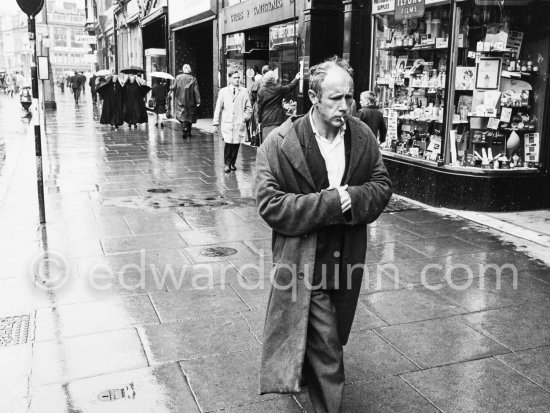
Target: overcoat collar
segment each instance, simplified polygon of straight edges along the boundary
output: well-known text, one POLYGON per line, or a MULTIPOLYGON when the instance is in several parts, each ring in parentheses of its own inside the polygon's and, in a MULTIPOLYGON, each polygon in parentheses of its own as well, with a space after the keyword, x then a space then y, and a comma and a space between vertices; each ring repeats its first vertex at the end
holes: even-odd
MULTIPOLYGON (((315 185, 305 159, 297 133, 305 129, 305 124, 310 121, 303 115, 288 119, 281 127, 279 134, 283 137, 283 141, 281 145, 281 151, 298 174, 302 176, 310 186, 313 191, 315 191, 315 185)), ((349 184, 353 176, 354 172, 362 157, 367 145, 367 139, 362 130, 360 121, 354 118, 348 118, 346 127, 349 129, 351 137, 351 153, 346 175, 344 180, 344 184, 349 184)))

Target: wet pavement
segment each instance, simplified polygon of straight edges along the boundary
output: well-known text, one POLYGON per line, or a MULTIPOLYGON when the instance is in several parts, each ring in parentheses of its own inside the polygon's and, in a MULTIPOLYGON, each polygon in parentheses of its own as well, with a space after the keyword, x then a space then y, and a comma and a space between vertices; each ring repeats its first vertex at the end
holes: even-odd
MULTIPOLYGON (((155 129, 153 117, 136 131, 121 128, 118 132, 97 124, 89 93, 76 108, 68 94, 62 96, 57 89, 58 111, 47 116, 47 136, 43 145, 47 225, 38 226, 33 135, 16 101, 0 95, 0 136, 6 145, 6 158, 0 170, 0 412, 236 412, 313 412, 306 393, 295 395, 258 395, 258 370, 271 264, 270 231, 255 211, 253 193, 255 149, 243 145, 235 173, 225 174, 222 166, 223 142, 208 132, 209 121, 202 121, 190 140, 181 140, 179 125, 170 121, 165 129, 155 129)), ((349 344, 345 348, 346 379, 344 412, 550 412, 550 268, 534 257, 525 241, 465 220, 399 200, 369 228, 368 268, 349 344)))

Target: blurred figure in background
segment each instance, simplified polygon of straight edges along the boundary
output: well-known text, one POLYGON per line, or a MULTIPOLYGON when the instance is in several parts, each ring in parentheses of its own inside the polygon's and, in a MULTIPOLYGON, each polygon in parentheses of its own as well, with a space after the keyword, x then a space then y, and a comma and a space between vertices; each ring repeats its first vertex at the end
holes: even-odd
POLYGON ((357 117, 368 126, 379 141, 380 144, 386 141, 387 128, 382 113, 377 107, 376 96, 372 91, 363 91, 360 96, 360 101, 362 109, 359 110, 357 117))
POLYGON ((164 120, 166 112, 167 95, 167 91, 166 84, 163 79, 156 79, 154 85, 152 89, 152 97, 154 100, 154 109, 156 116, 156 121, 155 126, 159 126, 164 127, 164 120))
POLYGON ((182 69, 183 73, 177 76, 172 87, 174 103, 175 103, 175 117, 182 124, 183 132, 182 138, 184 139, 191 136, 191 132, 192 124, 196 123, 198 108, 201 102, 197 79, 191 74, 191 68, 188 64, 184 64, 182 69))

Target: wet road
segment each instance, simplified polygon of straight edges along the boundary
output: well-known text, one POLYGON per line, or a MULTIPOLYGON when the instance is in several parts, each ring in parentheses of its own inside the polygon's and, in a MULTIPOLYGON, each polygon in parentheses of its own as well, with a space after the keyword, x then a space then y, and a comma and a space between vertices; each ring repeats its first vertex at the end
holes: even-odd
MULTIPOLYGON (((252 197, 255 148, 242 147, 236 172, 225 174, 222 163, 223 145, 220 138, 198 130, 190 140, 181 140, 179 124, 171 123, 163 129, 142 125, 138 131, 114 130, 97 124, 89 92, 79 107, 57 89, 58 111, 47 116, 47 137, 43 144, 47 226, 38 226, 33 136, 16 101, 0 95, 0 135, 6 143, 7 156, 0 173, 0 387, 0 412, 205 412, 223 410, 233 412, 312 412, 307 396, 257 395, 257 377, 271 262, 270 231, 256 213, 252 197)), ((346 412, 540 412, 550 410, 550 269, 521 251, 522 242, 458 219, 404 203, 392 205, 397 212, 387 212, 369 228, 368 275, 365 281, 350 341, 346 348, 346 412)))

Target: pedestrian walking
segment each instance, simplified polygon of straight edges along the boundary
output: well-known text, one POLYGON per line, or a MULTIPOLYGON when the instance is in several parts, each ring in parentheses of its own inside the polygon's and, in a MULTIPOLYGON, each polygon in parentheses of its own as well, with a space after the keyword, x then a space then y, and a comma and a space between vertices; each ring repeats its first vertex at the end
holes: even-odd
POLYGON ((154 109, 156 116, 156 121, 155 126, 159 126, 164 127, 164 118, 166 113, 167 95, 167 90, 165 82, 161 79, 156 79, 155 83, 152 89, 152 98, 154 101, 154 109))
POLYGON ((135 74, 129 74, 128 78, 124 85, 123 95, 124 120, 128 125, 131 130, 133 124, 135 129, 137 129, 137 125, 143 123, 147 123, 148 121, 147 111, 145 105, 145 97, 150 88, 144 84, 137 78, 135 74))
POLYGON ((89 85, 92 97, 93 104, 96 104, 97 102, 97 98, 96 83, 97 77, 94 73, 89 80, 89 85))
POLYGON ((109 125, 113 128, 118 129, 119 126, 122 125, 124 120, 123 115, 123 87, 117 75, 112 76, 105 77, 105 83, 96 88, 97 92, 103 100, 102 110, 100 120, 101 124, 109 125))
POLYGON ((273 254, 275 267, 265 322, 260 378, 260 393, 298 393, 303 380, 307 383, 314 412, 341 413, 344 383, 343 347, 348 339, 362 283, 367 241, 366 226, 381 214, 391 195, 391 183, 375 138, 370 130, 359 120, 348 115, 353 93, 353 81, 348 63, 338 57, 310 68, 309 97, 313 105, 309 113, 301 117, 288 119, 282 126, 271 133, 258 150, 256 168, 256 196, 260 215, 273 229, 273 254))
POLYGON ((184 64, 182 69, 183 73, 177 76, 172 87, 173 95, 175 102, 175 118, 181 123, 183 130, 183 140, 191 136, 192 124, 196 123, 197 119, 197 112, 201 102, 197 79, 191 74, 191 68, 188 64, 184 64))
POLYGON ((258 106, 257 104, 258 92, 264 84, 264 80, 263 79, 265 75, 269 70, 269 66, 265 64, 262 68, 262 74, 257 74, 254 82, 251 88, 250 93, 250 99, 253 111, 252 116, 250 121, 251 139, 251 146, 260 146, 260 134, 258 130, 257 116, 258 106))
POLYGON ((285 119, 283 108, 283 99, 285 95, 297 86, 301 75, 297 73, 292 82, 284 86, 280 84, 274 71, 268 71, 263 77, 264 85, 258 90, 257 109, 257 122, 260 126, 261 132, 261 140, 265 139, 271 131, 282 124, 285 119))
POLYGON ((59 84, 61 91, 61 93, 64 93, 65 85, 65 80, 63 75, 60 75, 59 78, 59 84))
POLYGON ((371 91, 363 91, 360 96, 360 103, 362 108, 359 110, 358 115, 359 119, 366 124, 370 128, 374 135, 379 141, 380 144, 386 141, 387 127, 382 113, 378 108, 376 104, 376 95, 371 91))
POLYGON ((83 81, 83 76, 78 72, 76 72, 71 78, 70 82, 73 93, 74 99, 76 104, 78 105, 81 93, 81 89, 82 87, 81 85, 84 80, 83 81))
POLYGON ((229 72, 229 80, 230 84, 219 91, 213 119, 213 132, 217 134, 220 128, 222 136, 225 143, 224 148, 224 169, 226 173, 236 169, 235 165, 240 145, 246 139, 246 120, 250 119, 252 112, 248 91, 244 88, 240 86, 240 74, 237 70, 229 72))

